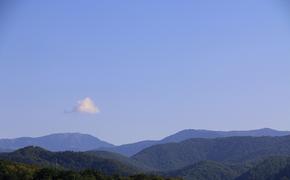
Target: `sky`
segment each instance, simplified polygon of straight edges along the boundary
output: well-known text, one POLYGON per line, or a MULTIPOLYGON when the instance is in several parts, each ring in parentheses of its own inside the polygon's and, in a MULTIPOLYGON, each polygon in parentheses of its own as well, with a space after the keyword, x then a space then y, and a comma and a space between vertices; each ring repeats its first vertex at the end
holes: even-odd
POLYGON ((39 136, 53 133, 68 132, 87 133, 115 144, 128 143, 146 139, 160 139, 168 135, 184 129, 237 130, 244 130, 268 127, 283 130, 290 130, 290 4, 285 0, 182 0, 124 0, 120 1, 96 0, 51 0, 47 1, 31 0, 1 0, 0 7, 0 109, 1 138, 11 138, 23 136, 39 136))

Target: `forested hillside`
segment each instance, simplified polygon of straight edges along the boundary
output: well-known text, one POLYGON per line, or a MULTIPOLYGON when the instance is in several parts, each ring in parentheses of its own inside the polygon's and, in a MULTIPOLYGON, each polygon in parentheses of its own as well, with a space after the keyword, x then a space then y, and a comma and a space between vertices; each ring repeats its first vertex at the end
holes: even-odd
POLYGON ((66 169, 75 170, 94 169, 102 172, 105 174, 120 174, 124 175, 135 174, 143 172, 147 172, 145 166, 137 166, 142 163, 135 162, 135 160, 132 160, 125 157, 121 157, 112 153, 108 154, 110 152, 105 153, 101 152, 91 152, 87 153, 83 152, 51 152, 38 147, 25 147, 27 148, 20 149, 11 153, 4 153, 0 154, 0 159, 29 164, 35 165, 43 167, 50 167, 66 169))
POLYGON ((240 163, 257 160, 268 156, 277 155, 290 155, 290 136, 285 136, 281 137, 232 137, 212 139, 192 139, 177 143, 172 143, 153 146, 142 151, 134 156, 132 157, 146 165, 162 171, 172 170, 182 168, 200 161, 207 160, 215 161, 219 162, 240 163))
POLYGON ((80 179, 84 177, 90 176, 97 179, 107 178, 140 179, 162 179, 162 177, 173 178, 171 177, 180 178, 187 180, 253 180, 257 179, 266 180, 286 179, 290 177, 290 136, 285 136, 281 137, 233 137, 210 139, 192 139, 177 143, 172 143, 154 146, 146 149, 130 158, 115 153, 103 151, 71 152, 73 151, 57 152, 53 152, 37 147, 32 146, 20 149, 10 153, 0 153, 0 159, 2 159, 1 176, 15 176, 17 180, 21 175, 29 180, 37 177, 46 178, 54 178, 75 177, 80 179))
POLYGON ((66 170, 55 168, 45 168, 18 163, 0 160, 0 179, 3 180, 56 180, 54 179, 61 180, 117 180, 177 180, 180 178, 166 178, 156 175, 150 175, 140 174, 127 176, 113 175, 109 176, 95 170, 86 170, 78 171, 66 170))

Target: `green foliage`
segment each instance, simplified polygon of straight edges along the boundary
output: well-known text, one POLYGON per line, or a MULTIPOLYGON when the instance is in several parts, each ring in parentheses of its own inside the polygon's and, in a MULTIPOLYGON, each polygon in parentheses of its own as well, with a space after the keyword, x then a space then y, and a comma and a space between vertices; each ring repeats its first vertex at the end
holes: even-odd
POLYGON ((37 170, 37 168, 33 166, 26 165, 17 163, 13 163, 6 161, 0 161, 0 179, 7 180, 11 180, 24 179, 22 180, 28 179, 32 179, 32 178, 34 174, 37 170))
POLYGON ((164 178, 167 177, 180 177, 186 180, 274 180, 285 180, 290 179, 290 157, 286 157, 290 154, 290 136, 284 137, 261 137, 257 138, 249 137, 236 137, 212 139, 193 139, 185 141, 181 143, 174 143, 155 146, 143 151, 135 156, 131 158, 108 152, 101 151, 79 152, 52 152, 36 147, 29 147, 21 149, 11 153, 4 153, 0 154, 0 174, 0 180, 68 180, 72 179, 77 180, 172 180, 175 178, 164 178), (153 171, 156 168, 163 171, 153 171), (152 165, 152 169, 146 167, 152 165))
POLYGON ((111 176, 103 174, 95 170, 91 170, 75 171, 65 170, 54 168, 42 168, 18 163, 14 163, 6 161, 0 161, 0 179, 3 180, 179 180, 174 178, 164 178, 160 176, 154 175, 146 175, 144 174, 128 176, 113 175, 111 176))
POLYGON ((64 152, 50 152, 38 147, 28 147, 9 153, 0 154, 0 159, 3 159, 15 162, 25 163, 29 164, 36 165, 43 167, 49 167, 66 169, 75 170, 94 169, 109 175, 115 174, 128 175, 144 172, 146 172, 145 166, 141 166, 141 163, 137 163, 136 161, 123 156, 112 153, 106 152, 72 152, 68 151, 64 152))
POLYGON ((274 179, 289 180, 290 180, 290 162, 288 162, 286 166, 282 169, 280 169, 280 170, 274 177, 274 179))
POLYGON ((286 136, 282 137, 234 137, 211 139, 192 139, 184 141, 180 143, 172 143, 153 146, 142 151, 132 157, 146 165, 161 171, 167 171, 179 169, 201 161, 207 160, 225 163, 244 163, 248 161, 255 161, 269 156, 280 155, 290 155, 290 136, 286 136))
POLYGON ((269 157, 263 160, 259 160, 255 162, 250 163, 236 164, 237 165, 231 164, 219 163, 211 161, 203 161, 187 167, 177 170, 165 173, 168 175, 173 176, 178 176, 183 178, 186 180, 286 180, 290 179, 290 157, 284 156, 272 156, 274 157, 269 157))
POLYGON ((245 180, 243 179, 252 180, 270 180, 285 179, 290 178, 290 158, 288 157, 271 157, 262 161, 236 179, 239 180, 245 180))
POLYGON ((178 176, 182 177, 187 180, 193 180, 191 179, 198 180, 230 180, 235 179, 233 178, 237 176, 237 173, 230 167, 223 164, 211 161, 202 161, 200 162, 189 166, 175 171, 169 172, 166 174, 173 176, 178 176))

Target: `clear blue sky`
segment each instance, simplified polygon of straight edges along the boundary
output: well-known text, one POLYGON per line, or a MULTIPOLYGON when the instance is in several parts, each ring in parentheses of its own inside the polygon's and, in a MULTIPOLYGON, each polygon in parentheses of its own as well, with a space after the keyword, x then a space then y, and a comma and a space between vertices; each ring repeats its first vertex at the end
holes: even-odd
POLYGON ((186 0, 182 1, 172 0, 117 0, 113 1, 103 0, 51 0, 47 1, 31 0, 3 0, 0 4, 0 118, 1 127, 0 137, 36 136, 59 132, 75 132, 88 133, 116 144, 126 143, 144 139, 158 139, 182 129, 243 130, 267 127, 279 129, 290 129, 290 7, 286 0, 186 0), (92 115, 63 112, 74 107, 77 101, 89 96, 101 110, 100 114, 92 115))

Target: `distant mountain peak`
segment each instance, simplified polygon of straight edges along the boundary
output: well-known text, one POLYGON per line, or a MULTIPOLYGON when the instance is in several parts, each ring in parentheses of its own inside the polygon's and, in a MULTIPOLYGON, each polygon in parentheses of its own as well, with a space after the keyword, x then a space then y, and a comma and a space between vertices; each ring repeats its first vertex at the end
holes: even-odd
POLYGON ((271 128, 260 128, 262 129, 258 129, 256 130, 265 131, 279 131, 271 128))
POLYGON ((101 140, 93 136, 87 134, 75 133, 54 133, 56 134, 52 134, 39 137, 32 138, 32 137, 21 138, 11 139, 0 139, 0 148, 13 150, 21 148, 28 146, 38 146, 51 151, 68 151, 66 150, 75 151, 86 151, 96 149, 103 147, 111 147, 115 146, 107 142, 101 140))

